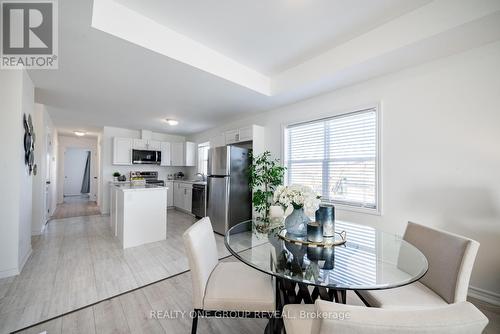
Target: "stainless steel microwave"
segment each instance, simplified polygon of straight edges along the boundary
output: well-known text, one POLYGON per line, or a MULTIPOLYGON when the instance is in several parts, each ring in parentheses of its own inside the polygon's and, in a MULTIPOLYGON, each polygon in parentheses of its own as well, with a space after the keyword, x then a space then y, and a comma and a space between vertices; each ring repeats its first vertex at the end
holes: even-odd
POLYGON ((153 164, 160 165, 161 163, 161 151, 139 150, 132 149, 132 163, 135 164, 153 164))

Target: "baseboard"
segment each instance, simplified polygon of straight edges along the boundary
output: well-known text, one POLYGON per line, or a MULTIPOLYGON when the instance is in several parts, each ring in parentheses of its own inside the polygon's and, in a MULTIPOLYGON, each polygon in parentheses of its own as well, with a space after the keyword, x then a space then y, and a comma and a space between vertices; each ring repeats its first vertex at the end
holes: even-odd
POLYGON ((194 216, 192 213, 192 212, 176 207, 173 207, 174 210, 175 208, 175 210, 189 215, 194 216))
POLYGON ((14 269, 11 269, 0 271, 0 279, 9 277, 18 275, 19 274, 19 270, 16 268, 12 268, 14 269))
POLYGON ((496 306, 500 306, 500 294, 495 293, 487 290, 481 289, 476 287, 470 286, 468 292, 468 296, 472 297, 479 300, 496 306))
POLYGON ((32 249, 31 246, 29 250, 23 259, 22 260, 20 264, 18 272, 20 273, 24 267, 24 266, 31 255, 32 253, 32 249))
POLYGON ((19 268, 14 268, 1 271, 0 272, 0 279, 9 277, 19 275, 27 261, 31 255, 32 254, 32 250, 30 247, 30 249, 22 260, 19 266, 19 268))
POLYGON ((32 230, 31 233, 32 236, 37 236, 43 234, 44 231, 46 227, 48 222, 51 219, 47 219, 49 220, 45 221, 43 225, 40 230, 32 230))

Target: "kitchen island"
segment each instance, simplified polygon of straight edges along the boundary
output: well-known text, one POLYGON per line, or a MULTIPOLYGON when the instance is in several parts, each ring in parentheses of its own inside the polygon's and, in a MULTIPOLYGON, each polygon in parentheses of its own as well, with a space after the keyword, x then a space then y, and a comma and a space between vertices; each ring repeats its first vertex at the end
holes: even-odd
POLYGON ((111 184, 111 214, 110 212, 111 228, 115 235, 120 241, 123 248, 133 247, 166 239, 167 227, 167 188, 162 186, 154 185, 133 185, 129 183, 122 184, 111 184))

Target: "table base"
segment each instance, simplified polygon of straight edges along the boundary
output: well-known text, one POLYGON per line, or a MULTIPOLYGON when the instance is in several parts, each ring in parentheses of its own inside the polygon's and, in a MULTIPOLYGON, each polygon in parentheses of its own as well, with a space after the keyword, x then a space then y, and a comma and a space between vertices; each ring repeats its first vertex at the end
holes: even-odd
POLYGON ((283 320, 281 316, 284 306, 288 304, 313 304, 318 299, 344 304, 346 304, 346 290, 314 286, 311 293, 308 285, 281 278, 276 278, 276 308, 278 317, 275 320, 274 324, 268 324, 265 334, 271 331, 275 333, 282 333, 284 328, 283 320))
POLYGON ((282 309, 283 306, 287 304, 298 304, 303 303, 308 304, 312 304, 319 298, 327 301, 346 304, 346 290, 315 286, 311 292, 308 285, 303 283, 298 283, 287 279, 277 278, 276 281, 276 290, 277 294, 276 299, 278 306, 282 309))

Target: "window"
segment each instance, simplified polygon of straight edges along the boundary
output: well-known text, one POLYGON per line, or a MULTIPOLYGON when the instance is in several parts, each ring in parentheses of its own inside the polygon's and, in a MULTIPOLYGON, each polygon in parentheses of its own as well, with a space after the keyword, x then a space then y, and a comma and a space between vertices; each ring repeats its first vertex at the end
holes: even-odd
POLYGON ((200 173, 204 175, 207 175, 208 170, 208 158, 209 142, 205 142, 198 145, 198 173, 200 173))
POLYGON ((287 183, 308 185, 321 194, 324 201, 335 203, 351 207, 364 208, 378 211, 378 131, 377 108, 371 108, 339 116, 287 126, 285 133, 285 163, 287 167, 287 183))

